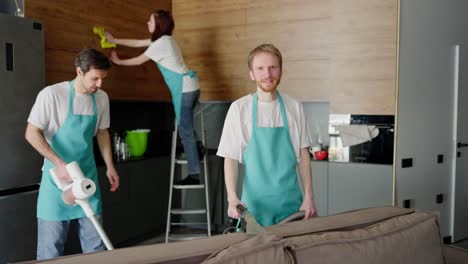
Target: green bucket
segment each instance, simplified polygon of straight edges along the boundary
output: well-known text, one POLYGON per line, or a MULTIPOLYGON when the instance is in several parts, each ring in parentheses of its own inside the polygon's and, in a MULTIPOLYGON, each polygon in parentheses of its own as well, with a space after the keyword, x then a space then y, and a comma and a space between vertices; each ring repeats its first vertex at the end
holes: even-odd
POLYGON ((129 152, 131 157, 137 157, 142 156, 145 152, 147 148, 148 135, 150 131, 149 129, 138 129, 136 130, 126 131, 126 134, 125 141, 128 147, 129 152))

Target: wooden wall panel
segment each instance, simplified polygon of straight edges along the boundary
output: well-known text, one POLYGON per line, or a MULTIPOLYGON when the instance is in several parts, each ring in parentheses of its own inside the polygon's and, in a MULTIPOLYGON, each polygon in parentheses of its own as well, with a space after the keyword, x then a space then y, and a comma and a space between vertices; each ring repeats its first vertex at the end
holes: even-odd
POLYGON ((178 40, 188 65, 199 73, 202 90, 202 100, 233 100, 255 90, 255 86, 250 80, 246 63, 248 52, 260 43, 273 43, 282 51, 284 63, 283 79, 279 88, 303 100, 330 100, 332 113, 378 114, 394 114, 396 72, 397 8, 397 0, 211 0, 207 1, 173 0, 173 11, 176 23, 175 36, 178 40))
MULTIPOLYGON (((51 84, 75 78, 74 58, 81 49, 87 47, 93 47, 108 54, 111 49, 100 49, 99 38, 91 31, 94 25, 103 26, 116 36, 126 38, 146 38, 150 36, 147 30, 147 22, 150 14, 153 10, 161 8, 171 10, 171 0, 147 0, 143 1, 135 0, 122 1, 118 0, 103 0, 99 1, 91 0, 25 0, 25 16, 43 21, 46 46, 46 83, 51 84)), ((113 66, 102 87, 109 95, 111 99, 170 100, 170 94, 155 63, 149 62, 141 66, 135 67, 113 66)), ((122 47, 117 47, 118 53, 124 58, 141 54, 145 49, 134 49, 122 47)))

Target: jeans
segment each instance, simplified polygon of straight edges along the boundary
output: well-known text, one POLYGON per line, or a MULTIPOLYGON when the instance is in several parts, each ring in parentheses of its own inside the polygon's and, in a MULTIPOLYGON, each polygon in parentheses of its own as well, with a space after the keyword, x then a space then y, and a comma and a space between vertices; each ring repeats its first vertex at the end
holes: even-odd
MULTIPOLYGON (((43 260, 63 256, 64 246, 67 239, 69 228, 71 221, 78 221, 78 228, 79 236, 83 253, 88 253, 102 251, 106 249, 104 244, 96 230, 90 219, 84 217, 76 220, 56 221, 48 221, 38 218, 38 231, 37 254, 37 260, 43 260)), ((101 224, 102 224, 102 216, 95 216, 101 224)))
POLYGON ((181 112, 180 116, 179 133, 183 146, 188 165, 187 164, 189 174, 200 174, 200 166, 199 155, 193 130, 194 130, 193 113, 196 106, 198 102, 200 95, 200 90, 190 92, 182 93, 181 112))

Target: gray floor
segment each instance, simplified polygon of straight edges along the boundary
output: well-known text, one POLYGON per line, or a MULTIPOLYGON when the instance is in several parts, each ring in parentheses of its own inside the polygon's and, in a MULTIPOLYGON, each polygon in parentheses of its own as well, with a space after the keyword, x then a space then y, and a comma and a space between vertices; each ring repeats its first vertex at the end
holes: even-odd
POLYGON ((466 240, 462 240, 455 243, 453 245, 463 248, 468 250, 468 239, 464 239, 466 240))
MULTIPOLYGON (((206 234, 206 229, 186 228, 178 228, 176 229, 171 231, 173 235, 174 234, 183 234, 187 235, 196 234, 206 234)), ((137 246, 148 245, 161 243, 165 243, 165 233, 162 233, 154 237, 139 243, 134 246, 137 246)), ((216 230, 211 230, 211 235, 215 235, 218 233, 214 231, 216 230)))
POLYGON ((146 240, 137 244, 136 246, 150 245, 153 244, 164 243, 165 241, 165 233, 164 233, 148 240, 146 240))

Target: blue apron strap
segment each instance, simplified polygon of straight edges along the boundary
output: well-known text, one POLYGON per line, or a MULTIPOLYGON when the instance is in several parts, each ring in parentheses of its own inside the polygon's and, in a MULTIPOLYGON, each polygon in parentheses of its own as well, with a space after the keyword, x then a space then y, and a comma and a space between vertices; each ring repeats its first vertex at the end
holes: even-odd
POLYGON ((190 78, 193 78, 198 79, 196 72, 197 71, 189 70, 188 72, 183 74, 185 76, 190 76, 190 78))
POLYGON ((258 124, 257 125, 257 120, 258 102, 258 97, 257 93, 254 93, 253 97, 252 112, 252 128, 257 128, 258 124))
POLYGON ((70 81, 69 98, 69 102, 68 113, 73 115, 73 109, 74 93, 74 80, 73 80, 71 81, 70 81))
POLYGON ((93 103, 94 115, 97 115, 98 111, 97 110, 97 106, 95 96, 95 94, 91 94, 93 103))
POLYGON ((288 128, 289 130, 288 124, 286 112, 284 102, 279 92, 277 90, 278 101, 279 99, 280 106, 283 122, 283 127, 288 128))
POLYGON ((252 113, 252 131, 251 140, 255 137, 258 126, 258 94, 256 93, 255 92, 253 96, 252 113))
MULTIPOLYGON (((74 80, 70 81, 69 103, 69 107, 68 109, 69 113, 73 114, 73 110, 74 92, 74 80)), ((94 94, 91 94, 92 98, 93 106, 94 115, 97 115, 98 111, 97 110, 97 106, 95 96, 94 94)))

